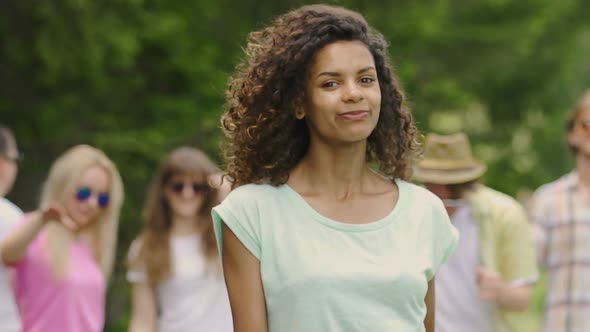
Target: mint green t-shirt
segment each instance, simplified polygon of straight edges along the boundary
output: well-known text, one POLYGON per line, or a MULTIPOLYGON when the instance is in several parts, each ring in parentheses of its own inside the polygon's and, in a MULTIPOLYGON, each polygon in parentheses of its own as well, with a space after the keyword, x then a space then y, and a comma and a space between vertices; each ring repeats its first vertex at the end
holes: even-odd
POLYGON ((453 251, 457 243, 458 233, 451 224, 441 201, 425 189, 398 179, 399 199, 393 210, 383 219, 368 224, 348 224, 329 219, 319 214, 296 192, 287 185, 275 187, 268 185, 244 185, 234 190, 212 213, 219 247, 222 248, 221 224, 225 223, 250 252, 259 260, 267 310, 269 332, 423 332, 426 309, 424 301, 427 290, 427 283, 453 251))

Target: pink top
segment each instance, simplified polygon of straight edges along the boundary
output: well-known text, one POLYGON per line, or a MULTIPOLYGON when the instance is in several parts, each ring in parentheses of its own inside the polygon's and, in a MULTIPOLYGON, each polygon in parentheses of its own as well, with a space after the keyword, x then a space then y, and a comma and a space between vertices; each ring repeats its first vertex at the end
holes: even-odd
POLYGON ((81 241, 73 243, 70 252, 69 270, 61 281, 56 279, 49 263, 49 258, 44 247, 46 237, 43 231, 30 245, 26 254, 23 259, 14 265, 15 271, 14 285, 15 297, 21 315, 23 332, 98 332, 103 330, 104 321, 106 284, 103 275, 88 246, 81 241))

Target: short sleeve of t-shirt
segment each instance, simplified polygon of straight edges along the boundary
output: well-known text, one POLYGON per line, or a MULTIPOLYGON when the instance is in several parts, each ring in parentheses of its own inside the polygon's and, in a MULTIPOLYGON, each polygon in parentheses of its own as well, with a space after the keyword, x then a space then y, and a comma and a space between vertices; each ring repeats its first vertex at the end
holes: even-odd
POLYGON ((6 199, 1 197, 0 198, 0 239, 6 236, 12 229, 23 217, 23 212, 15 205, 6 199))
POLYGON ((134 240, 130 246, 129 251, 127 257, 129 268, 126 274, 126 278, 128 282, 133 283, 140 283, 147 282, 148 279, 143 264, 139 263, 138 260, 140 255, 141 247, 143 242, 139 238, 134 240))
POLYGON ((431 218, 424 220, 423 231, 423 244, 431 246, 431 251, 432 263, 429 269, 427 269, 426 274, 428 280, 432 279, 442 264, 446 262, 457 246, 459 235, 457 230, 452 224, 448 215, 441 201, 436 197, 430 195, 432 211, 431 218))
POLYGON ((222 253, 223 242, 222 225, 225 224, 236 236, 245 247, 259 260, 261 256, 261 230, 259 208, 257 201, 264 187, 263 185, 248 184, 238 188, 233 191, 226 197, 222 203, 213 209, 212 214, 219 252, 222 253))

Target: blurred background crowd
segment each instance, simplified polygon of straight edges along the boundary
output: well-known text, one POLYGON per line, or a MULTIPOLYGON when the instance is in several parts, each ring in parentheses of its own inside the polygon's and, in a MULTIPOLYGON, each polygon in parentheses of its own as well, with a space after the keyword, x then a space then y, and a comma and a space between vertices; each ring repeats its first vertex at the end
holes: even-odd
MULTIPOLYGON (((220 120, 228 76, 241 56, 246 34, 280 13, 310 1, 229 0, 199 1, 125 0, 119 1, 54 0, 50 1, 7 1, 0 5, 0 122, 12 129, 25 156, 19 163, 19 175, 8 198, 26 212, 38 206, 43 182, 53 161, 70 147, 84 142, 103 150, 117 166, 125 186, 125 197, 119 225, 119 239, 114 269, 108 289, 106 331, 126 331, 130 315, 130 294, 125 274, 128 248, 141 229, 141 212, 149 183, 159 163, 170 150, 181 145, 197 146, 220 164, 220 120)), ((489 166, 483 182, 526 203, 527 196, 541 184, 552 181, 573 168, 573 160, 564 139, 564 128, 567 112, 590 83, 590 2, 583 0, 548 1, 544 0, 511 1, 497 0, 398 0, 349 0, 329 2, 358 10, 389 39, 392 62, 408 97, 411 109, 421 132, 451 133, 462 130, 469 135, 475 154, 489 166)), ((544 282, 538 282, 532 310, 541 315, 544 282)))

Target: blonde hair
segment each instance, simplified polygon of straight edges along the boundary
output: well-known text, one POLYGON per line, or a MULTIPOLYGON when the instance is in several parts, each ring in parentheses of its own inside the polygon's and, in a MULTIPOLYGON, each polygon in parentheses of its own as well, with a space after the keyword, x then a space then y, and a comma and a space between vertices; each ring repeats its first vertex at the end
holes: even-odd
MULTIPOLYGON (((101 211, 97 218, 91 226, 92 242, 91 248, 94 256, 106 280, 110 277, 114 261, 119 216, 124 194, 122 181, 119 173, 114 163, 101 151, 88 145, 78 145, 71 148, 61 155, 53 164, 42 190, 41 199, 41 206, 52 202, 65 203, 67 199, 73 195, 78 181, 84 171, 94 166, 101 166, 110 175, 110 199, 108 207, 101 211)), ((49 257, 54 274, 58 278, 62 278, 67 272, 70 255, 70 248, 74 234, 61 223, 54 222, 47 225, 47 242, 49 257)))

